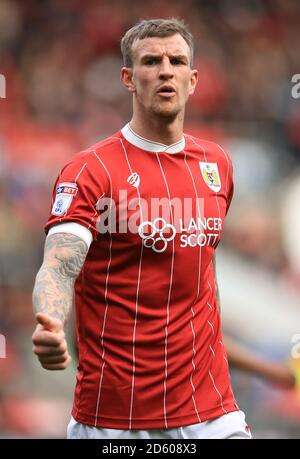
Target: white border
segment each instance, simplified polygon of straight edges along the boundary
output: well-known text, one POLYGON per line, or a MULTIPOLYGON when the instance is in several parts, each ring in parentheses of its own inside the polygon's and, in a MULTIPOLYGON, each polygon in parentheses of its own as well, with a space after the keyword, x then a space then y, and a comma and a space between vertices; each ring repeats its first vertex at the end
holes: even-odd
POLYGON ((93 236, 90 230, 89 230, 84 226, 74 222, 66 222, 68 223, 63 223, 52 226, 49 231, 47 237, 48 237, 53 234, 62 233, 67 233, 72 234, 79 237, 80 238, 86 243, 88 248, 89 248, 93 240, 93 236))

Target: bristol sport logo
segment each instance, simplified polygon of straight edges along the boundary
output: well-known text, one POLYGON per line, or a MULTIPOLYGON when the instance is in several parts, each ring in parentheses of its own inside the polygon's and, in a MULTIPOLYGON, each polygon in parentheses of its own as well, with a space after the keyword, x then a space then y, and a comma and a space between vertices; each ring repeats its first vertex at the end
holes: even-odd
POLYGON ((138 173, 134 172, 127 178, 127 182, 133 186, 134 187, 138 188, 140 183, 140 177, 138 173))
POLYGON ((162 218, 157 217, 153 222, 149 221, 145 221, 139 226, 138 231, 139 235, 143 240, 143 245, 148 248, 152 248, 152 250, 158 253, 164 252, 166 250, 168 243, 174 239, 176 235, 176 229, 173 225, 169 224, 162 218))

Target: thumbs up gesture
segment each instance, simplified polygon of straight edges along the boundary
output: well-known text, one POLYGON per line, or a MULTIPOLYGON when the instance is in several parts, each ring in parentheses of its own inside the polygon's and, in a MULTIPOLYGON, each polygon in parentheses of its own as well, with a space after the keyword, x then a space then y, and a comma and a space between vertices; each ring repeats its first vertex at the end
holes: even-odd
POLYGON ((35 316, 38 323, 32 337, 33 345, 33 351, 37 356, 43 368, 50 370, 61 370, 66 369, 70 362, 71 358, 68 352, 62 321, 47 314, 39 312, 35 316))

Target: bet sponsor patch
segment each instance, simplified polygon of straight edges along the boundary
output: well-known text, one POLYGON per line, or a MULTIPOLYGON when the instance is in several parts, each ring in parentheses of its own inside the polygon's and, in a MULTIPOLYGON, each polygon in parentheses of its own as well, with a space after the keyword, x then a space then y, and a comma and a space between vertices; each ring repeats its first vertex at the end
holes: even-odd
POLYGON ((65 214, 70 206, 73 199, 76 195, 78 190, 76 183, 71 183, 65 182, 67 183, 61 183, 57 185, 56 191, 56 195, 54 203, 52 209, 52 214, 58 216, 65 214))

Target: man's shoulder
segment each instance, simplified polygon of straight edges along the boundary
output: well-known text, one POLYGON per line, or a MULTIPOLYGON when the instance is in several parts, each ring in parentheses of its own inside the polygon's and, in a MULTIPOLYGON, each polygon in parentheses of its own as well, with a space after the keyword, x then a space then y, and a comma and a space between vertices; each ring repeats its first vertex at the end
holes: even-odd
POLYGON ((217 142, 201 138, 196 137, 188 134, 184 134, 187 140, 188 148, 195 150, 199 150, 199 153, 203 153, 204 157, 209 154, 210 158, 213 156, 217 160, 224 160, 227 162, 232 162, 229 153, 217 142))
POLYGON ((108 151, 115 148, 116 144, 120 144, 121 132, 122 131, 119 131, 114 134, 99 141, 91 146, 85 151, 93 153, 97 153, 108 151))
POLYGON ((88 164, 99 163, 101 158, 109 156, 112 151, 119 142, 120 137, 120 133, 119 132, 109 137, 105 138, 90 146, 81 150, 73 155, 70 159, 68 163, 76 164, 88 164))

